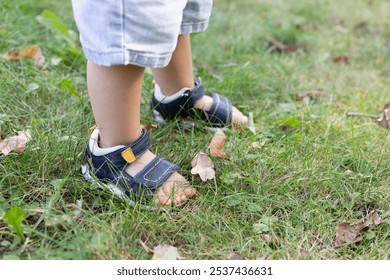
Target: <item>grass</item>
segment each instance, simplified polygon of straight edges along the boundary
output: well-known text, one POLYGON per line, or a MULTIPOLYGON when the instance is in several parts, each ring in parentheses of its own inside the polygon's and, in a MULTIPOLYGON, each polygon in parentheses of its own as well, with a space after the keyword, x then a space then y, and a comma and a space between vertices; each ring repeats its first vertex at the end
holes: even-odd
MULTIPOLYGON (((88 136, 88 128, 94 124, 86 90, 85 62, 76 39, 68 39, 38 22, 35 18, 46 9, 58 16, 70 30, 76 31, 69 2, 5 0, 0 11, 0 53, 37 44, 42 48, 46 59, 44 70, 38 68, 29 60, 14 62, 0 60, 0 131, 5 137, 29 128, 32 137, 24 153, 0 156, 0 216, 13 207, 24 209, 27 217, 23 222, 25 242, 0 218, 0 256, 5 259, 149 259, 150 255, 141 247, 140 240, 152 247, 165 243, 177 246, 182 257, 189 259, 225 259, 234 251, 250 259, 266 257, 270 259, 388 259, 390 250, 389 232, 390 158, 389 132, 367 118, 346 118, 345 113, 352 111, 379 115, 384 104, 389 103, 390 81, 390 3, 386 1, 337 1, 333 0, 299 1, 250 0, 236 1, 215 1, 212 20, 208 31, 192 37, 195 74, 201 76, 208 89, 223 93, 247 114, 252 113, 258 133, 229 131, 227 144, 228 160, 213 158, 217 175, 214 181, 203 182, 190 174, 192 157, 200 150, 206 150, 213 134, 199 129, 185 129, 176 123, 151 131, 153 150, 181 166, 184 174, 198 190, 198 196, 181 210, 161 213, 149 213, 127 205, 83 181, 78 171, 88 136), (361 241, 351 244, 335 245, 336 225, 340 222, 356 223, 374 209, 383 218, 381 223, 361 232, 361 241), (267 42, 268 36, 300 49, 290 53, 277 53, 267 42), (297 93, 313 91, 322 88, 323 95, 308 101, 296 100, 297 93), (77 200, 82 200, 82 212, 78 221, 68 221, 63 215, 73 216, 77 200), (349 64, 334 63, 333 57, 348 56, 349 64), (344 30, 338 31, 335 22, 341 20, 344 30), (253 142, 263 143, 262 148, 253 148, 253 142), (270 242, 265 239, 265 231, 274 239, 270 242), (71 94, 73 88, 77 95, 71 94)), ((153 122, 148 112, 152 76, 146 73, 142 119, 144 123, 153 122)))

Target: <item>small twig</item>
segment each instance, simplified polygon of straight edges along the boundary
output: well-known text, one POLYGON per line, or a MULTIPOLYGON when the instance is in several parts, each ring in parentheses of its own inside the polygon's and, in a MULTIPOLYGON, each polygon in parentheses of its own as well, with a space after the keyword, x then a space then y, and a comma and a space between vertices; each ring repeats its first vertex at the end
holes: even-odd
POLYGON ((154 252, 154 250, 147 246, 145 242, 143 242, 140 238, 139 241, 141 245, 148 254, 153 254, 154 252))
POLYGON ((354 112, 350 112, 345 115, 348 117, 365 117, 373 119, 378 119, 378 116, 376 115, 362 113, 354 112))

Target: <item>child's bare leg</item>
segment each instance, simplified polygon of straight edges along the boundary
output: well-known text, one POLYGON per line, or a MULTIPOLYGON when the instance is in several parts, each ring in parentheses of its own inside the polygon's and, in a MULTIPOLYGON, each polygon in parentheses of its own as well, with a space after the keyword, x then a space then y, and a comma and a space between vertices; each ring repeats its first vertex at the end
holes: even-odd
MULTIPOLYGON (((190 37, 189 33, 184 35, 179 35, 177 45, 170 62, 165 68, 156 68, 152 69, 155 80, 162 90, 165 95, 169 96, 174 94, 183 88, 187 87, 192 89, 194 86, 194 82, 191 49, 190 37)), ((233 107, 232 122, 237 124, 246 125, 248 122, 248 118, 241 113, 237 108, 233 107)), ((196 103, 195 107, 206 110, 210 110, 212 103, 212 98, 208 96, 205 96, 196 103)))
MULTIPOLYGON (((88 61, 87 73, 88 77, 88 88, 95 120, 100 133, 99 144, 102 148, 107 147, 112 147, 118 145, 127 145, 135 141, 140 135, 140 99, 144 72, 144 68, 132 65, 107 67, 99 66, 88 61)), ((195 194, 195 190, 189 186, 188 182, 179 173, 175 172, 163 185, 158 191, 155 203, 163 205, 170 205, 172 201, 174 205, 179 205, 195 194), (172 198, 172 188, 175 188, 174 193, 174 197, 172 198)), ((126 172, 133 176, 143 169, 147 163, 154 159, 155 155, 151 152, 147 151, 134 162, 127 167, 126 172)))

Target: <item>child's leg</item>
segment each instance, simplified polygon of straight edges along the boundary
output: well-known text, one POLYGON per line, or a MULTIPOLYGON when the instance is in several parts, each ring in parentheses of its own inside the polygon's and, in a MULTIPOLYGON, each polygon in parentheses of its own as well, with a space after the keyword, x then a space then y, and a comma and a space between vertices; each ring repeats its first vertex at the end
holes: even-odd
MULTIPOLYGON (((88 88, 91 100, 93 112, 100 135, 99 142, 101 147, 112 147, 118 145, 127 145, 135 141, 140 135, 140 99, 144 72, 144 68, 132 65, 124 66, 115 66, 109 67, 99 66, 89 62, 87 71, 88 79, 88 88)), ((179 205, 195 194, 195 190, 189 186, 188 182, 179 174, 176 171, 163 185, 157 193, 156 204, 167 205, 171 205, 172 187, 174 195, 173 199, 174 205, 179 205)), ((154 159, 155 155, 152 152, 148 151, 143 154, 134 162, 127 167, 126 172, 133 176, 143 169, 146 165, 154 159)))
MULTIPOLYGON (((169 64, 163 68, 156 68, 152 69, 155 80, 162 90, 165 95, 170 96, 185 87, 192 88, 194 87, 194 82, 191 51, 190 34, 185 34, 183 35, 179 35, 177 45, 169 64)), ((233 107, 232 122, 237 124, 246 125, 248 122, 248 118, 241 113, 237 108, 233 107)), ((212 98, 208 96, 205 96, 196 103, 195 107, 205 110, 210 110, 212 103, 212 98)))
POLYGON ((192 60, 190 40, 190 34, 184 35, 179 35, 176 47, 171 59, 169 63, 166 67, 162 68, 152 68, 154 78, 157 83, 161 88, 165 95, 169 96, 177 92, 185 87, 192 88, 194 87, 194 81, 192 60))
POLYGON ((118 145, 127 145, 135 141, 140 135, 140 95, 142 87, 144 68, 132 65, 128 66, 118 66, 108 67, 98 66, 88 61, 87 74, 88 89, 90 97, 95 120, 100 133, 100 145, 103 147, 112 147, 118 145))

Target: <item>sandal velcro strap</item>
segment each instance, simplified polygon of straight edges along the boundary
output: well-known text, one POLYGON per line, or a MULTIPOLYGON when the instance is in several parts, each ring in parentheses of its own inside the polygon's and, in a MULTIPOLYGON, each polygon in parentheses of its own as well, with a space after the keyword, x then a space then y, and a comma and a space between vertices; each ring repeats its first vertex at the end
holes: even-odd
POLYGON ((141 198, 146 200, 150 200, 150 196, 152 196, 156 193, 157 189, 163 185, 174 172, 180 169, 178 166, 158 156, 148 164, 137 174, 133 177, 125 172, 115 172, 111 174, 115 175, 109 181, 116 186, 121 188, 128 197, 134 199, 135 201, 141 198))
POLYGON ((189 110, 193 108, 198 100, 202 98, 205 94, 205 90, 202 84, 202 82, 200 78, 197 78, 196 83, 195 81, 195 86, 193 90, 189 90, 182 94, 182 105, 187 109, 185 110, 189 110))
POLYGON ((148 133, 146 129, 142 129, 140 137, 134 142, 121 152, 123 158, 127 163, 131 163, 133 162, 146 151, 148 150, 151 144, 150 141, 148 133))
POLYGON ((207 118, 207 122, 208 122, 213 125, 220 126, 224 126, 231 123, 232 119, 232 109, 233 107, 231 101, 225 97, 216 93, 212 93, 213 101, 212 107, 210 109, 206 114, 207 118))
POLYGON ((165 183, 172 174, 176 171, 180 169, 178 166, 166 160, 159 156, 157 156, 148 164, 137 174, 133 177, 124 172, 122 177, 118 177, 117 182, 121 185, 127 185, 126 194, 129 196, 134 195, 137 199, 140 194, 153 195, 159 187, 165 183))

